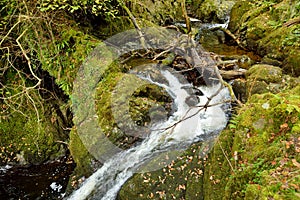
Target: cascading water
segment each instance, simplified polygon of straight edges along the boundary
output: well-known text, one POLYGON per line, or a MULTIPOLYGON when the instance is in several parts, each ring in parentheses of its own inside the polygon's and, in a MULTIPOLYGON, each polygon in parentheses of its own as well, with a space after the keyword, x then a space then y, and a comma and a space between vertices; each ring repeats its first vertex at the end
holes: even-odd
POLYGON ((203 92, 203 96, 198 96, 199 102, 196 106, 190 106, 186 103, 186 99, 190 97, 190 93, 185 89, 193 86, 188 83, 181 83, 176 75, 168 70, 161 70, 161 74, 165 78, 167 83, 162 83, 154 80, 149 76, 141 74, 135 74, 140 78, 148 81, 165 89, 173 99, 174 113, 169 117, 167 121, 158 123, 152 125, 151 132, 140 144, 129 149, 121 152, 115 155, 104 163, 102 167, 86 180, 79 189, 75 191, 67 199, 71 200, 90 199, 96 199, 111 200, 115 199, 121 187, 134 173, 143 172, 149 163, 154 162, 154 158, 169 151, 184 149, 192 143, 201 140, 204 136, 218 132, 225 127, 228 119, 223 105, 229 105, 225 102, 230 99, 228 90, 224 88, 220 90, 221 85, 218 84, 207 87, 202 86, 197 88, 203 92), (200 111, 202 105, 204 105, 210 96, 214 96, 210 102, 210 106, 200 111))

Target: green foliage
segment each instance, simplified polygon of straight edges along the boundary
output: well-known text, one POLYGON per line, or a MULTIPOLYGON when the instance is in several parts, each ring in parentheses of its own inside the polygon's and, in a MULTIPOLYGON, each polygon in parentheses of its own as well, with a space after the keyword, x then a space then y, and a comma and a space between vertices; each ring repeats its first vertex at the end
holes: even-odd
POLYGON ((285 46, 290 46, 299 47, 300 45, 300 26, 295 27, 292 31, 291 29, 290 33, 283 39, 282 44, 283 48, 285 46))
POLYGON ((56 78, 56 82, 62 89, 66 94, 70 95, 72 90, 73 85, 72 85, 79 67, 85 59, 88 54, 92 49, 100 44, 100 41, 82 32, 75 29, 64 26, 68 30, 65 30, 58 35, 55 41, 46 40, 36 46, 34 43, 29 44, 35 49, 39 48, 40 50, 37 55, 39 60, 42 64, 42 68, 50 73, 50 75, 56 78))
POLYGON ((119 12, 119 6, 117 2, 118 1, 110 0, 83 0, 85 1, 75 0, 70 1, 64 0, 45 0, 39 5, 39 9, 43 12, 48 11, 63 10, 72 13, 80 11, 86 13, 90 13, 96 16, 101 15, 99 16, 104 16, 106 19, 111 20, 117 17, 117 16, 119 12))
POLYGON ((279 21, 275 21, 271 20, 266 23, 274 29, 278 29, 277 28, 282 26, 282 23, 279 21))

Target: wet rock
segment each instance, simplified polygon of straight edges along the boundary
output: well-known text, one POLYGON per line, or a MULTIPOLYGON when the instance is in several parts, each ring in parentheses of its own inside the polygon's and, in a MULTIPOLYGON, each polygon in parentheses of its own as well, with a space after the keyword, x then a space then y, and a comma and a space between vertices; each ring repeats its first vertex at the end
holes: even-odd
POLYGON ((198 34, 197 35, 198 39, 199 37, 199 41, 203 46, 207 47, 221 44, 225 43, 225 35, 223 31, 219 30, 204 29, 200 29, 198 34))
POLYGON ((246 102, 247 98, 246 81, 245 79, 234 79, 232 83, 232 87, 236 97, 242 102, 246 102))
POLYGON ((189 96, 187 99, 186 97, 185 103, 190 106, 196 106, 199 102, 199 100, 197 96, 196 95, 193 95, 189 96))

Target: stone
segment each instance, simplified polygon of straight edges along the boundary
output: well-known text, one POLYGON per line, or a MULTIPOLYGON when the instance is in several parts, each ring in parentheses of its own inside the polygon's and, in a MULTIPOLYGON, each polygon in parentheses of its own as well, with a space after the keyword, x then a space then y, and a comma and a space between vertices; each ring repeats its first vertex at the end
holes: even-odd
POLYGON ((247 80, 263 81, 264 81, 267 83, 278 83, 282 81, 282 69, 278 67, 270 65, 264 64, 258 64, 254 65, 247 71, 246 76, 247 80))
POLYGON ((232 87, 236 97, 242 102, 246 102, 247 98, 246 81, 245 79, 236 79, 232 81, 232 87))

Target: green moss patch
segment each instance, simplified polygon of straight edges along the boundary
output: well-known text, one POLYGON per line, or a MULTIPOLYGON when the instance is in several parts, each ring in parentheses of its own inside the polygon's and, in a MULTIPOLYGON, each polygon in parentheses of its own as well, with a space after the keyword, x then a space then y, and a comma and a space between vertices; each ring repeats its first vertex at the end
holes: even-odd
POLYGON ((300 86, 284 93, 274 94, 253 95, 246 105, 239 111, 239 115, 233 119, 227 130, 222 133, 218 139, 223 148, 216 144, 210 156, 208 164, 209 168, 206 167, 204 180, 206 191, 205 199, 216 199, 220 197, 219 193, 224 194, 223 199, 252 199, 254 196, 260 199, 270 198, 281 199, 297 199, 299 196, 299 166, 300 159, 299 154, 299 138, 300 98, 299 94, 300 86), (228 180, 217 185, 209 178, 214 175, 216 179, 228 180), (227 170, 220 172, 217 166, 220 162, 222 167, 227 170), (216 192, 208 193, 213 190, 216 192))
POLYGON ((231 15, 230 30, 236 32, 247 48, 258 53, 260 55, 275 59, 281 62, 280 67, 284 67, 285 71, 299 77, 299 72, 298 58, 295 54, 299 55, 299 46, 300 42, 299 37, 299 23, 290 23, 297 20, 300 13, 300 6, 299 2, 291 2, 287 0, 277 1, 265 0, 267 1, 238 1, 236 5, 233 8, 231 15))
POLYGON ((64 146, 59 142, 63 139, 55 125, 51 121, 50 117, 46 118, 43 114, 42 108, 37 109, 39 113, 36 113, 32 105, 28 103, 27 109, 20 109, 19 107, 19 112, 14 112, 9 116, 4 118, 0 118, 0 163, 1 165, 9 163, 25 165, 26 164, 39 164, 46 161, 55 159, 60 156, 64 156, 64 146))

